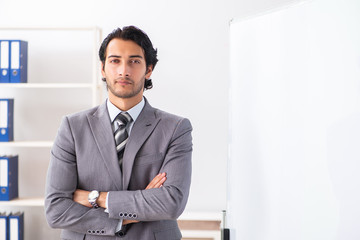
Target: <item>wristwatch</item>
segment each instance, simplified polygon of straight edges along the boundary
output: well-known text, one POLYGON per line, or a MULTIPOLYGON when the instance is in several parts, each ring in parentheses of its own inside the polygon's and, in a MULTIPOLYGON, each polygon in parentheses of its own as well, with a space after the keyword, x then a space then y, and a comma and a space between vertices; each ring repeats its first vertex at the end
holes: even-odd
POLYGON ((98 192, 100 191, 94 190, 90 192, 88 196, 88 199, 89 203, 94 207, 92 208, 97 208, 99 207, 97 203, 96 203, 100 193, 98 192))

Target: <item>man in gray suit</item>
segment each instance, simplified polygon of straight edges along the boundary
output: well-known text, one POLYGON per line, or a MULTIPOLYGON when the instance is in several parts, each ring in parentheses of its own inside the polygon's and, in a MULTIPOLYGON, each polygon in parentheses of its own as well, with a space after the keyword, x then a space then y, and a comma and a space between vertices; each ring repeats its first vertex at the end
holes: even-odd
POLYGON ((188 198, 191 179, 192 127, 189 120, 173 115, 152 107, 143 96, 143 91, 152 87, 150 77, 157 62, 157 53, 147 35, 138 28, 132 26, 122 29, 116 29, 104 39, 99 52, 102 68, 103 79, 107 83, 108 99, 100 106, 64 117, 53 145, 47 178, 45 204, 46 217, 50 227, 63 229, 60 238, 73 240, 94 239, 128 239, 163 240, 182 239, 176 220, 184 210, 188 198))

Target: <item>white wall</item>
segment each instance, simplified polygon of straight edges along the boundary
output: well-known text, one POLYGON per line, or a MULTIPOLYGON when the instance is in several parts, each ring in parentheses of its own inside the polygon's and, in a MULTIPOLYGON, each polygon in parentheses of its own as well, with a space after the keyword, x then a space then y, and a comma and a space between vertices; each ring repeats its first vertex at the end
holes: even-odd
POLYGON ((231 141, 229 172, 229 222, 233 239, 266 240, 298 239, 300 240, 339 239, 355 240, 360 238, 359 223, 360 218, 359 165, 360 101, 360 14, 360 2, 351 0, 316 0, 254 17, 234 21, 231 27, 231 141))

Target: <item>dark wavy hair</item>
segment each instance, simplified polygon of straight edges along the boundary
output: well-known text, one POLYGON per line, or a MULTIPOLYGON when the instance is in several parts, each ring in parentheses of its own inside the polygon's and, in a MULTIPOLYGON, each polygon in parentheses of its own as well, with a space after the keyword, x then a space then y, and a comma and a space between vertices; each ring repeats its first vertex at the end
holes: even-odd
MULTIPOLYGON (((116 38, 124 40, 130 40, 134 42, 140 46, 144 51, 146 66, 147 70, 150 65, 154 69, 158 61, 157 56, 157 49, 154 49, 151 41, 145 32, 138 28, 134 26, 127 26, 122 29, 118 28, 112 31, 103 41, 100 47, 99 52, 99 56, 100 60, 105 67, 106 54, 106 50, 109 43, 112 39, 116 38)), ((152 83, 151 79, 146 79, 144 89, 152 89, 152 83)), ((103 81, 107 81, 104 78, 103 81)))

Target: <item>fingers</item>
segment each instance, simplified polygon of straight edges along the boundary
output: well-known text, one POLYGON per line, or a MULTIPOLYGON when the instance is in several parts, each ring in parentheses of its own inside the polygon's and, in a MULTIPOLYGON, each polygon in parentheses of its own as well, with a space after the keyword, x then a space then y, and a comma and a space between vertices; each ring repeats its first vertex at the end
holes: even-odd
POLYGON ((146 188, 146 189, 159 188, 161 187, 166 180, 167 179, 166 177, 166 173, 161 173, 154 177, 154 178, 148 185, 146 188))
POLYGON ((167 178, 166 177, 166 173, 162 173, 161 175, 160 173, 159 179, 160 180, 156 182, 154 187, 152 188, 158 188, 162 187, 163 183, 165 182, 167 178))
POLYGON ((132 220, 124 219, 123 221, 123 225, 125 225, 133 223, 137 223, 140 222, 136 220, 132 220))

